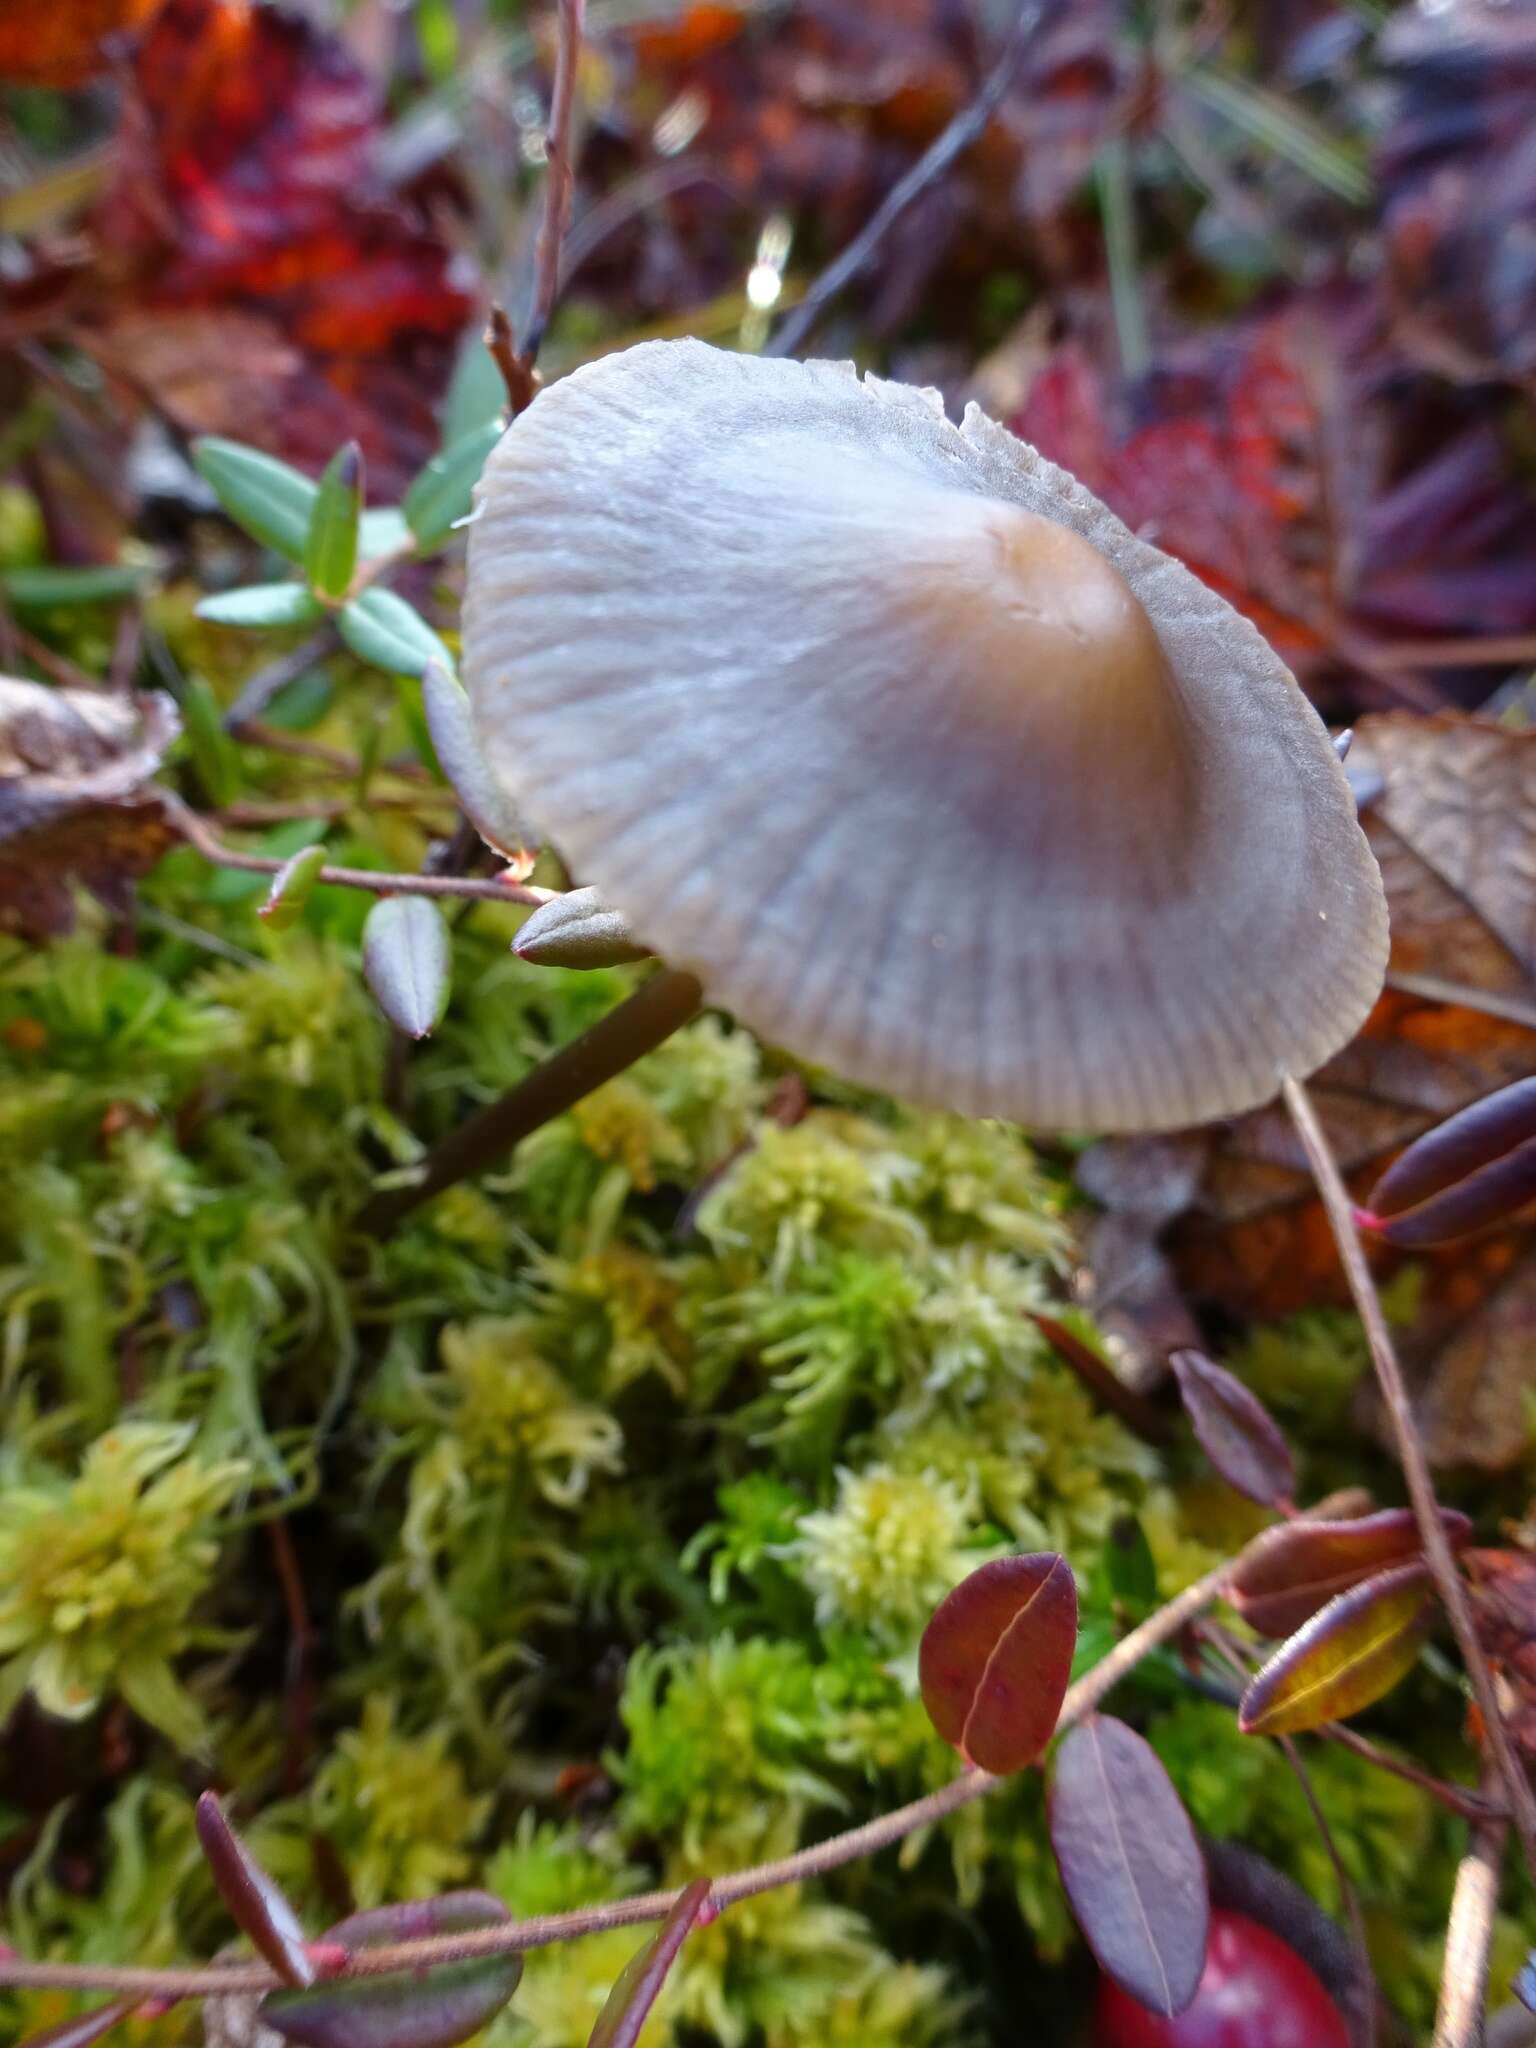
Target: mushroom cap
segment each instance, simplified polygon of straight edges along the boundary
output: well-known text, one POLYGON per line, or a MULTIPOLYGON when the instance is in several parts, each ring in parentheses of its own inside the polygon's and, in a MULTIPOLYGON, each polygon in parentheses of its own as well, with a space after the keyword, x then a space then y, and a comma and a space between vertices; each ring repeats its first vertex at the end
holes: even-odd
POLYGON ((789 1051, 911 1101, 1056 1128, 1155 1130, 1240 1112, 1272 1097, 1282 1072, 1308 1073, 1353 1036, 1382 985, 1388 944, 1385 895, 1328 732, 1284 665, 1252 626, 1180 564, 1133 534, 1081 484, 971 406, 957 429, 934 393, 858 375, 851 364, 753 359, 690 342, 646 343, 593 363, 543 392, 490 456, 470 537, 464 657, 476 725, 493 771, 540 818, 579 874, 630 917, 649 946, 701 979, 710 998, 789 1051))

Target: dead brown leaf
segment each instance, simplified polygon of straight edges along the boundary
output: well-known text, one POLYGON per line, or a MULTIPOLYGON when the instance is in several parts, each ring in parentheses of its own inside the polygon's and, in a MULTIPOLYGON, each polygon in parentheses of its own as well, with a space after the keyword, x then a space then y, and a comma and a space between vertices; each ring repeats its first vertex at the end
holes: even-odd
POLYGON ((180 724, 172 700, 160 693, 121 696, 0 677, 0 927, 37 939, 70 930, 74 913, 69 883, 77 879, 110 902, 120 902, 127 885, 154 864, 176 836, 151 780, 180 724))
POLYGON ((1471 1582, 1474 1617, 1480 1638, 1505 1691, 1506 1715, 1511 1733, 1529 1757, 1536 1758, 1536 1556, 1517 1548, 1464 1551, 1461 1561, 1471 1582))
MULTIPOLYGON (((1427 718, 1399 715, 1362 720, 1350 766, 1381 777, 1382 790, 1364 820, 1384 873, 1392 912, 1391 982, 1360 1035, 1309 1083, 1321 1120, 1346 1174, 1362 1197, 1381 1168, 1409 1141, 1465 1105, 1536 1070, 1536 737, 1449 713, 1427 718)), ((1345 1298, 1336 1252, 1288 1118, 1277 1104, 1231 1123, 1161 1138, 1103 1142, 1084 1156, 1079 1179, 1105 1211, 1089 1228, 1086 1252, 1098 1310, 1130 1376, 1144 1383, 1160 1375, 1180 1307, 1262 1319, 1345 1298)), ((1520 1226, 1425 1257, 1422 1313, 1403 1338, 1404 1361, 1420 1376, 1420 1420, 1434 1461, 1503 1469, 1530 1441, 1527 1392, 1536 1382, 1536 1234, 1520 1226)))

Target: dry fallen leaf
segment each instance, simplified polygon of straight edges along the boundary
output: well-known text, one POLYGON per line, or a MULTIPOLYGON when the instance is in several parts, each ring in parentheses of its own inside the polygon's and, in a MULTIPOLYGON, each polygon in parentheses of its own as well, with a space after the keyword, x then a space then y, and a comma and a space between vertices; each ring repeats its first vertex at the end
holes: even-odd
POLYGON ((1424 361, 1456 378, 1536 377, 1536 267, 1513 256, 1528 234, 1536 193, 1536 22, 1530 9, 1466 0, 1466 5, 1398 10, 1382 35, 1379 54, 1396 82, 1392 121, 1383 139, 1377 170, 1385 202, 1386 241, 1403 339, 1424 361))
POLYGON ((149 397, 186 433, 230 433, 313 468, 351 437, 363 444, 372 483, 383 493, 402 488, 437 445, 435 409, 471 308, 449 248, 421 207, 385 184, 378 164, 385 111, 379 94, 342 41, 300 14, 224 0, 163 0, 126 76, 113 179, 87 222, 95 264, 80 325, 95 356, 123 387, 149 397))
POLYGON ((74 914, 69 882, 78 879, 109 902, 120 902, 126 885, 153 865, 176 837, 151 780, 180 725, 175 706, 163 693, 118 696, 0 677, 0 927, 38 939, 70 930, 74 914))
POLYGON ((1536 1760, 1536 1556, 1519 1549, 1489 1549, 1464 1552, 1462 1561, 1472 1585, 1473 1610, 1479 1636, 1508 1694, 1507 1721, 1513 1736, 1530 1757, 1536 1760))
MULTIPOLYGON (((1412 1139, 1471 1102, 1536 1071, 1536 736, 1447 713, 1424 719, 1404 714, 1362 720, 1350 766, 1383 784, 1364 821, 1386 878, 1394 934, 1388 987, 1357 1039, 1308 1083, 1341 1165, 1362 1195, 1384 1163, 1412 1139)), ((1088 1228, 1086 1254, 1096 1307, 1130 1377, 1144 1383, 1160 1376, 1178 1318, 1202 1307, 1259 1319, 1345 1298, 1336 1250, 1288 1119, 1278 1104, 1229 1123, 1155 1139, 1102 1142, 1083 1157, 1079 1179, 1105 1211, 1088 1228)), ((1420 1421, 1434 1462, 1504 1469, 1529 1442, 1528 1392, 1536 1380, 1536 1234, 1517 1226, 1425 1257, 1421 1313, 1401 1338, 1405 1362, 1419 1380, 1420 1421)))

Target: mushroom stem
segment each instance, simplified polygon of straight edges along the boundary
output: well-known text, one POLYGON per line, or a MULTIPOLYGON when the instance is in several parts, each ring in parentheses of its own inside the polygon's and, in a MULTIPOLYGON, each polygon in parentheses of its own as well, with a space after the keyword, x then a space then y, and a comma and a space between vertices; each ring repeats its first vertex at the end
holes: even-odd
POLYGON ((702 987, 694 976, 682 970, 664 969, 582 1035, 528 1074, 519 1084, 457 1128, 429 1153, 408 1185, 387 1187, 372 1198, 359 1214, 355 1226, 361 1234, 386 1238, 407 1214, 442 1191, 499 1163, 524 1139, 654 1049, 696 1013, 702 1002, 702 987))

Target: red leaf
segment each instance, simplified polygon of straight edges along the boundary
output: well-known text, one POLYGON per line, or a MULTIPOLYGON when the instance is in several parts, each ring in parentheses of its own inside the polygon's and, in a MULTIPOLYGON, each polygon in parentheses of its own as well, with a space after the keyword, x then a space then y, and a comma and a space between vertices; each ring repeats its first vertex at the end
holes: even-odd
MULTIPOLYGON (((1347 1521, 1314 1521, 1298 1518, 1265 1532, 1245 1553, 1228 1583, 1226 1597, 1255 1631, 1270 1637, 1289 1636, 1341 1593, 1388 1568, 1418 1559, 1422 1548, 1416 1519, 1410 1509, 1398 1508, 1347 1521)), ((1466 1544, 1471 1534, 1471 1522, 1457 1511, 1441 1509, 1442 1527, 1453 1548, 1466 1544)))
POLYGON ((306 1951, 304 1931, 290 1903, 231 1828, 216 1795, 206 1790, 197 1801, 195 1818, 198 1836, 223 1902, 238 1925, 281 1978, 290 1985, 303 1986, 313 1982, 317 1971, 306 1951))
POLYGON ((77 85, 89 79, 109 61, 109 50, 116 40, 152 14, 161 0, 68 0, 68 5, 16 5, 0 13, 0 80, 59 88, 77 85))
POLYGON ((433 403, 444 386, 471 304, 450 273, 450 251, 408 204, 379 184, 374 162, 384 114, 377 93, 342 42, 299 14, 223 0, 167 0, 140 44, 117 146, 120 173, 93 219, 102 290, 94 340, 103 361, 133 386, 150 390, 186 432, 226 432, 317 469, 350 437, 361 442, 375 486, 400 490, 437 445, 433 403))
POLYGON ((1072 1910, 1093 1953, 1109 1976, 1151 2010, 1172 2018, 1194 1999, 1205 1963, 1209 1918, 1208 1877, 1191 1823, 1159 1759, 1143 1739, 1119 1720, 1094 1715, 1068 1734, 1057 1751, 1049 1804, 1051 1839, 1072 1910))
POLYGON ((653 1938, 633 1957, 616 1982, 590 2037, 589 2048, 633 2048, 686 1936, 696 1924, 709 1899, 710 1880, 699 1877, 682 1891, 653 1938))
POLYGON ((1384 1695, 1411 1669, 1432 1623, 1435 1605, 1427 1564, 1417 1560, 1369 1579, 1332 1600, 1279 1648, 1248 1685, 1239 1708, 1239 1727, 1248 1734, 1298 1733, 1349 1717, 1384 1695))
MULTIPOLYGON (((393 1974, 347 1978, 267 1994, 257 2011, 260 2023, 301 2048, 453 2048, 481 2030, 510 2001, 522 1974, 520 1953, 495 1954, 393 1974)), ((482 1892, 464 1892, 357 1913, 328 1931, 324 1941, 352 1950, 505 1924, 511 1917, 501 1900, 482 1892)))
POLYGON ((922 1695, 934 1727, 974 1765, 997 1776, 1023 1770, 1036 1760, 1052 1736, 1068 1682, 1077 1629, 1077 1594, 1072 1574, 1063 1557, 1047 1553, 1002 1558, 975 1570, 938 1606, 923 1635, 919 1666, 922 1695))
POLYGON ((1447 1242, 1510 1217, 1536 1195, 1536 1079, 1515 1083, 1467 1107, 1410 1144, 1378 1181, 1370 1199, 1370 1213, 1361 1218, 1368 1228, 1398 1247, 1417 1248, 1447 1242))
POLYGON ((1536 627, 1536 593, 1527 570, 1532 501, 1492 427, 1454 410, 1427 426, 1425 393, 1411 389, 1390 334, 1387 303, 1379 287, 1299 290, 1281 305, 1166 356, 1130 391, 1112 396, 1078 348, 1063 349, 1037 379, 1011 425, 1046 454, 1072 468, 1136 530, 1181 559, 1245 613, 1298 670, 1348 657, 1350 639, 1521 633, 1536 627))
POLYGON ((1261 1402, 1238 1378, 1196 1350, 1185 1349, 1173 1352, 1170 1361, 1186 1411, 1200 1445, 1221 1477, 1246 1497, 1268 1507, 1290 1498, 1295 1486, 1295 1463, 1285 1438, 1261 1402))

